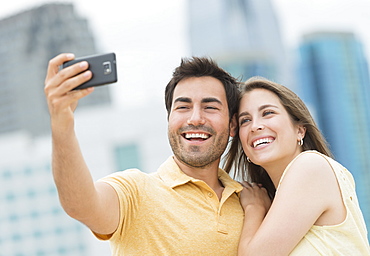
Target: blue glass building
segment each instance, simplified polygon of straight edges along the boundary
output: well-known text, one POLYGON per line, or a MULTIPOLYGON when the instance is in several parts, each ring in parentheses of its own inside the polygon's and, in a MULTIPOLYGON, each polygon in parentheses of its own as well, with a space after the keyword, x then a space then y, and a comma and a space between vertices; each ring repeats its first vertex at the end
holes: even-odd
POLYGON ((370 227, 370 86, 368 66, 361 42, 351 33, 324 32, 308 34, 304 37, 299 49, 301 58, 300 73, 300 96, 312 110, 319 126, 329 143, 335 158, 353 174, 356 182, 356 188, 362 210, 368 227, 370 227))
POLYGON ((276 81, 280 83, 287 84, 287 60, 280 33, 279 25, 274 8, 270 0, 188 0, 188 17, 189 23, 190 45, 192 54, 196 56, 209 56, 216 60, 218 64, 234 76, 245 80, 252 76, 260 75, 276 81))

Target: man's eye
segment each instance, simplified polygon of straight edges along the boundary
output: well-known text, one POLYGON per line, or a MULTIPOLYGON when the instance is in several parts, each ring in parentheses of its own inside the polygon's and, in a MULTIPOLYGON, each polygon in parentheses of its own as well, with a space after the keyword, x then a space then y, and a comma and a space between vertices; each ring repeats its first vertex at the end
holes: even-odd
POLYGON ((186 106, 178 106, 174 108, 176 109, 174 110, 184 110, 189 108, 186 106))
POLYGON ((218 108, 211 106, 207 106, 206 109, 210 109, 215 110, 218 108))

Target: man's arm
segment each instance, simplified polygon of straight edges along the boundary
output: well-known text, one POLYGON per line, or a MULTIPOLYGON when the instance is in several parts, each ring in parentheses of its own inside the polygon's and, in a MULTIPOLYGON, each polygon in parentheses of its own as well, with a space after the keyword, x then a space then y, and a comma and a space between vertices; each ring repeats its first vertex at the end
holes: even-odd
POLYGON ((63 63, 74 58, 73 54, 61 54, 50 60, 45 83, 45 92, 48 104, 51 119, 52 141, 52 166, 54 179, 58 190, 60 201, 65 211, 72 217, 82 222, 95 232, 101 234, 109 234, 115 231, 118 225, 119 219, 119 208, 118 197, 113 188, 104 183, 94 183, 89 170, 83 158, 74 129, 74 111, 77 105, 78 100, 90 94, 94 89, 90 88, 80 90, 70 91, 75 87, 90 79, 92 76, 90 71, 86 71, 89 65, 85 62, 78 63, 72 66, 59 71, 59 66, 63 63))

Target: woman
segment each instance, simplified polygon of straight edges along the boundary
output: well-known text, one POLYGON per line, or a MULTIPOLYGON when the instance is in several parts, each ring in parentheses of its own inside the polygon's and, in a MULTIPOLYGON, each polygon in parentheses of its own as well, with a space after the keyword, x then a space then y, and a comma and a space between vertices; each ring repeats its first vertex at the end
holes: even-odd
POLYGON ((247 178, 249 182, 243 182, 244 189, 241 195, 241 200, 245 213, 244 227, 239 246, 239 255, 370 255, 366 226, 358 203, 351 174, 333 159, 324 138, 318 129, 307 108, 298 96, 285 87, 260 77, 255 77, 248 80, 241 88, 240 104, 238 113, 239 135, 234 138, 226 158, 225 169, 229 172, 234 166, 235 174, 243 179, 247 178))

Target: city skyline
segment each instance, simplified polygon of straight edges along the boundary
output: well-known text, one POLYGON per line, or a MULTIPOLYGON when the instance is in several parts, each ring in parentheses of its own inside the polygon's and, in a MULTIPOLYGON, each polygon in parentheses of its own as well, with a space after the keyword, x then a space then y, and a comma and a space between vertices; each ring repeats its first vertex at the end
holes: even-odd
MULTIPOLYGON (((89 20, 90 26, 94 31, 100 51, 115 51, 117 55, 119 79, 118 83, 112 86, 114 105, 121 108, 139 105, 152 100, 163 101, 163 90, 169 79, 173 70, 180 62, 180 58, 190 55, 188 28, 186 17, 187 7, 187 0, 174 1, 166 0, 153 1, 145 0, 135 2, 129 1, 123 1, 119 3, 109 0, 103 2, 93 2, 85 0, 73 0, 66 2, 74 3, 79 14, 89 20), (149 85, 151 95, 147 93, 149 85), (150 78, 150 84, 146 81, 150 78)), ((366 25, 370 23, 370 2, 365 0, 359 0, 355 2, 328 0, 324 2, 317 0, 310 1, 304 0, 273 0, 281 26, 283 41, 290 52, 296 51, 302 35, 317 30, 336 30, 353 31, 363 43, 368 60, 370 55, 370 34, 366 25)), ((0 11, 0 19, 29 8, 45 3, 52 2, 47 0, 14 0, 5 4, 0 11)))

